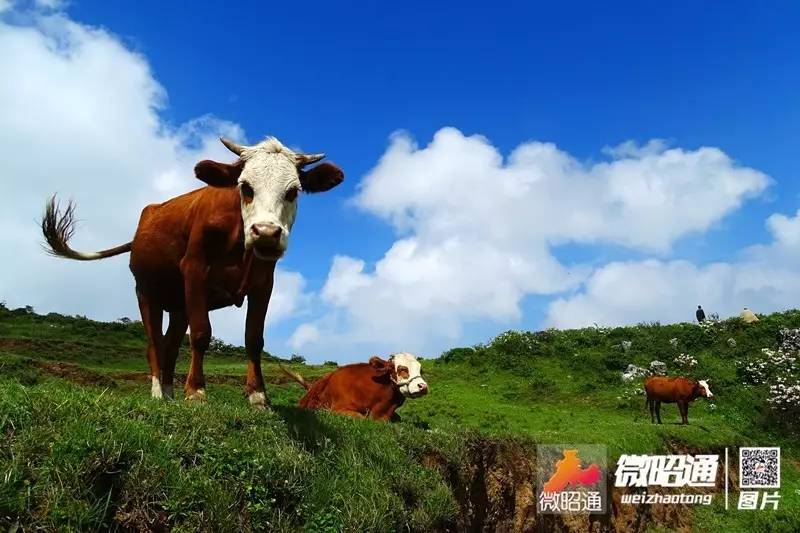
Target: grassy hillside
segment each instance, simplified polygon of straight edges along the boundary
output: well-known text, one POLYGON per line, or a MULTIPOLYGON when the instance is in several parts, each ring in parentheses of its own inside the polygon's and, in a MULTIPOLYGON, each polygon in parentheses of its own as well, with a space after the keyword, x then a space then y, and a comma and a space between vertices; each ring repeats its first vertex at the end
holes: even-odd
MULTIPOLYGON (((203 405, 149 400, 141 325, 101 322, 0 308, 0 524, 30 528, 86 530, 125 529, 243 531, 467 530, 484 528, 585 530, 587 519, 537 518, 530 491, 536 443, 600 443, 609 447, 609 465, 622 453, 654 453, 678 450, 721 452, 723 446, 778 445, 783 447, 781 504, 779 512, 724 511, 719 497, 710 508, 651 509, 647 516, 630 516, 616 510, 608 520, 619 530, 655 530, 796 531, 800 526, 800 447, 791 415, 778 416, 766 403, 766 384, 750 384, 741 369, 764 348, 775 348, 780 328, 800 328, 800 311, 770 315, 750 326, 733 319, 702 328, 691 324, 502 334, 486 345, 450 350, 437 359, 422 362, 432 393, 401 407, 402 423, 381 424, 294 409, 302 390, 283 379, 273 361, 264 365, 273 409, 264 413, 250 410, 242 394, 244 358, 242 350, 218 344, 207 360, 209 402, 203 405), (680 426, 676 407, 663 407, 663 426, 651 425, 638 381, 623 383, 619 373, 630 363, 646 367, 653 358, 666 362, 672 374, 680 370, 672 360, 681 353, 689 353, 698 363, 679 372, 696 378, 710 378, 718 400, 715 410, 701 400, 690 406, 690 426, 680 426)), ((311 379, 330 371, 330 367, 293 364, 293 368, 311 379)), ((178 372, 185 372, 186 356, 181 356, 178 372)))

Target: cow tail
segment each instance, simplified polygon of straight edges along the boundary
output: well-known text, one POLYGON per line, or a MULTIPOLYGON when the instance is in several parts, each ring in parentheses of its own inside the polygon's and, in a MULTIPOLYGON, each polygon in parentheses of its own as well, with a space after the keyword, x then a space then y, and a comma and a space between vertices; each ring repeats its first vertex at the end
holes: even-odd
POLYGON ((46 241, 45 250, 52 255, 77 260, 87 261, 101 259, 125 253, 131 250, 131 242, 102 251, 86 253, 73 250, 68 243, 75 231, 75 220, 74 216, 75 204, 69 201, 63 211, 53 195, 46 204, 44 214, 41 221, 41 229, 46 241))
POLYGON ((300 375, 285 368, 283 365, 279 364, 280 370, 287 376, 301 385, 304 389, 309 390, 310 386, 300 375))

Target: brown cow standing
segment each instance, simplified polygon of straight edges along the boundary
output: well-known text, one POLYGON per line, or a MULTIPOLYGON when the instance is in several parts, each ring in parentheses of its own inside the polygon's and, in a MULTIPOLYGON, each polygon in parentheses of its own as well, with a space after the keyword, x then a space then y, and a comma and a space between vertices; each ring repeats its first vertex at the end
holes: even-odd
POLYGON ((428 393, 428 387, 420 372, 422 366, 413 355, 406 353, 393 354, 388 361, 373 356, 368 362, 346 365, 326 375, 311 385, 307 384, 301 376, 282 367, 283 372, 303 386, 308 392, 297 402, 300 407, 311 409, 325 409, 357 418, 369 418, 377 420, 387 421, 394 418, 396 409, 403 405, 406 397, 417 398, 428 393))
POLYGON ((649 408, 651 415, 651 423, 655 423, 655 418, 661 425, 660 411, 661 403, 677 403, 682 420, 682 424, 688 424, 688 404, 701 396, 711 400, 713 396, 706 380, 695 381, 684 377, 653 376, 645 380, 646 404, 649 408))
POLYGON ((190 329, 191 361, 184 389, 187 400, 205 399, 205 381, 202 367, 204 354, 211 340, 210 310, 242 304, 246 295, 248 303, 246 316, 245 339, 248 363, 245 391, 251 404, 260 408, 267 404, 260 362, 265 318, 273 286, 274 268, 288 246, 288 237, 296 216, 298 192, 320 192, 329 190, 343 181, 343 173, 335 165, 324 163, 306 172, 302 167, 320 160, 324 154, 310 155, 295 153, 273 138, 247 148, 222 138, 223 144, 240 157, 232 165, 206 160, 195 165, 195 176, 209 185, 159 204, 145 207, 133 240, 121 246, 95 253, 82 253, 71 249, 68 242, 74 231, 74 206, 70 203, 62 214, 54 198, 48 202, 42 222, 42 231, 53 255, 79 260, 96 260, 131 251, 130 267, 135 279, 138 302, 148 341, 147 355, 151 374, 153 398, 171 397, 176 358, 188 324, 190 329), (161 332, 164 311, 171 315, 166 333, 161 332))

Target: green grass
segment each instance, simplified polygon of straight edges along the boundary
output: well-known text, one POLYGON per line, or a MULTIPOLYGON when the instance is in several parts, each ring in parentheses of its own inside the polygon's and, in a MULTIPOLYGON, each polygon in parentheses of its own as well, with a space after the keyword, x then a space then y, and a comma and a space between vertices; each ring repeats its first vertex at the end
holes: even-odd
MULTIPOLYGON (((722 508, 720 496, 710 508, 685 509, 696 531, 796 531, 800 525, 800 450, 796 429, 777 422, 763 403, 764 389, 743 385, 736 363, 775 343, 779 327, 800 327, 799 312, 770 315, 749 328, 732 319, 708 334, 693 325, 644 325, 600 331, 594 329, 503 334, 488 345, 448 351, 441 359, 422 362, 431 391, 427 397, 407 402, 400 410, 401 424, 382 424, 298 410, 294 406, 303 389, 282 381, 273 358, 264 365, 273 411, 251 411, 242 394, 245 365, 242 350, 230 347, 206 358, 206 375, 226 377, 209 385, 206 405, 149 400, 140 324, 104 324, 82 319, 0 311, 0 524, 75 531, 164 526, 178 531, 279 530, 342 531, 452 530, 464 526, 465 485, 475 480, 475 452, 494 443, 517 442, 530 454, 536 443, 583 443, 607 445, 611 465, 621 453, 664 453, 675 448, 716 453, 742 445, 779 445, 783 451, 780 511, 740 512, 722 508), (673 367, 672 358, 680 352, 690 352, 700 363, 689 373, 697 378, 711 377, 718 400, 714 411, 702 399, 690 406, 690 426, 679 426, 677 409, 669 404, 661 411, 665 425, 651 425, 643 397, 632 393, 639 385, 622 383, 618 373, 628 362, 644 365, 656 358, 673 367), (70 364, 89 377, 82 381, 40 367, 56 361, 70 364), (626 354, 619 345, 622 339, 634 342, 626 354), (670 338, 680 339, 677 353, 669 345, 670 338)), ((313 379, 331 368, 295 364, 292 368, 313 379)), ((177 370, 185 372, 185 353, 177 370)))

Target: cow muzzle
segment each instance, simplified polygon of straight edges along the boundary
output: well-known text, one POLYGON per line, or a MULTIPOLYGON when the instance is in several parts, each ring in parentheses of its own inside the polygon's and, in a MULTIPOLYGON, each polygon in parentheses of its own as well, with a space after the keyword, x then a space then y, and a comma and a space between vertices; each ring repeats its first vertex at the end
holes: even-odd
POLYGON ((286 237, 282 228, 278 225, 267 223, 262 223, 258 224, 252 224, 249 230, 249 240, 255 254, 259 259, 268 260, 277 260, 282 256, 286 248, 286 237))
POLYGON ((420 376, 416 376, 406 380, 398 381, 397 385, 400 391, 404 396, 412 398, 412 399, 421 397, 428 393, 428 386, 424 379, 420 376))

